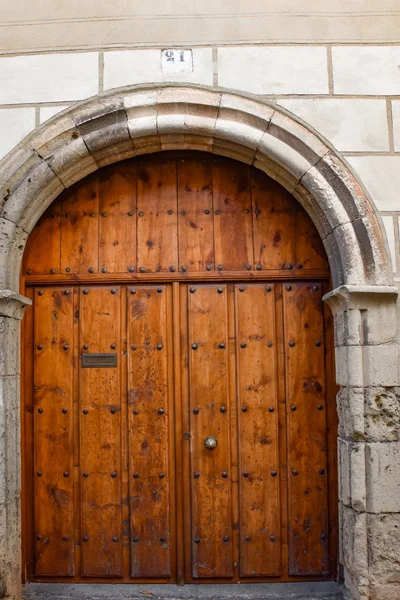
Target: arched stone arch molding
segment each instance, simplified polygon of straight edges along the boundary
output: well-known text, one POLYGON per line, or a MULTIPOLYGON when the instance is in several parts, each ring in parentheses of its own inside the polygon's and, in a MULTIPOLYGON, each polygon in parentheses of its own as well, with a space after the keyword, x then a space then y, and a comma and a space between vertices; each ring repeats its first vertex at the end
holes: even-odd
POLYGON ((255 166, 277 180, 296 197, 313 219, 324 242, 330 263, 334 286, 342 284, 390 284, 392 276, 383 233, 373 206, 357 180, 335 150, 286 111, 274 104, 229 93, 186 86, 188 87, 126 88, 80 103, 58 115, 30 135, 5 158, 0 168, 0 224, 2 229, 4 259, 1 264, 0 281, 5 288, 18 290, 18 269, 27 236, 42 213, 59 193, 86 175, 105 165, 137 155, 171 149, 196 149, 231 157, 255 166))
POLYGON ((334 289, 326 297, 335 318, 335 348, 337 381, 342 386, 338 397, 339 435, 340 560, 345 568, 345 580, 353 599, 394 598, 398 590, 384 581, 390 560, 377 550, 390 531, 394 530, 400 514, 400 496, 396 479, 400 475, 396 435, 376 418, 375 400, 383 395, 396 420, 395 405, 398 401, 399 371, 396 309, 397 289, 392 286, 392 272, 384 234, 373 204, 346 163, 326 140, 279 106, 258 99, 221 90, 167 85, 123 88, 79 103, 62 112, 26 137, 0 164, 0 597, 21 598, 19 410, 19 326, 24 310, 30 301, 19 294, 21 260, 28 235, 43 212, 62 191, 98 168, 136 155, 174 149, 200 150, 230 157, 253 165, 278 181, 301 203, 316 225, 327 251, 334 289))

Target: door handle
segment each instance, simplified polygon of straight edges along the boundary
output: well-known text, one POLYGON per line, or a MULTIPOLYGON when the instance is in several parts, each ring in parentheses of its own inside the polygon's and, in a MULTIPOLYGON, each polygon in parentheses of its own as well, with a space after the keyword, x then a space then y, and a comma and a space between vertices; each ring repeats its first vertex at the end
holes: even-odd
POLYGON ((210 436, 204 440, 204 444, 207 449, 210 450, 214 450, 217 446, 218 442, 217 441, 214 437, 210 436))

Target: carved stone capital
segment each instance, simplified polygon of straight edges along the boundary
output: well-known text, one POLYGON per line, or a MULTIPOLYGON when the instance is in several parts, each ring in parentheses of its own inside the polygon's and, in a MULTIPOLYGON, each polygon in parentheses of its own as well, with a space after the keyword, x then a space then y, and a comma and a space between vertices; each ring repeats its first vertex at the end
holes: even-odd
POLYGON ((12 318, 19 320, 21 320, 23 316, 25 311, 32 303, 30 299, 15 292, 7 289, 2 289, 4 290, 0 290, 0 316, 12 318))
POLYGON ((398 297, 398 289, 393 286, 355 285, 343 285, 333 290, 324 296, 323 300, 328 304, 334 315, 349 309, 364 310, 384 305, 395 305, 398 297))

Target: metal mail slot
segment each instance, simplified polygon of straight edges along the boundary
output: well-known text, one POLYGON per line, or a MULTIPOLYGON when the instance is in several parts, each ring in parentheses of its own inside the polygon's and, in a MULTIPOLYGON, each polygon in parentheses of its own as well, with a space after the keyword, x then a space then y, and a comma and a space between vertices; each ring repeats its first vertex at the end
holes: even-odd
POLYGON ((81 368, 110 368, 117 367, 117 353, 111 353, 109 354, 106 353, 102 354, 81 354, 81 368))

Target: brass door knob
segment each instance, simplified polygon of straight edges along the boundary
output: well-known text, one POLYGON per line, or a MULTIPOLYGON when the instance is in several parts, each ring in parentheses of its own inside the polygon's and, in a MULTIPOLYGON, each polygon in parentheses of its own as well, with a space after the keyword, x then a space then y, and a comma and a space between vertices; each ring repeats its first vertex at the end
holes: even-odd
POLYGON ((204 444, 207 449, 212 450, 216 448, 217 446, 217 440, 213 437, 209 436, 204 440, 204 444))

